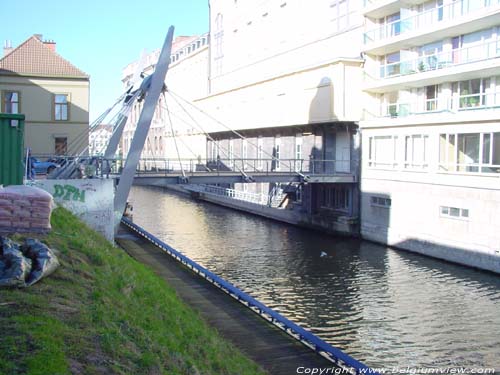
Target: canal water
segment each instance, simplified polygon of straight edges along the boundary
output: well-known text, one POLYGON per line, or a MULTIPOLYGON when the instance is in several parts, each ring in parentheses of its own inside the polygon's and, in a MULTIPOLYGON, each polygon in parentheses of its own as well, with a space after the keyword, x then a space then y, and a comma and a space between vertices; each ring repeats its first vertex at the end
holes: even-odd
POLYGON ((500 368, 500 276, 402 251, 397 251, 367 242, 344 238, 339 238, 246 214, 189 198, 157 188, 133 187, 130 198, 134 206, 134 221, 170 245, 298 324, 371 367, 412 367, 483 366, 500 368))

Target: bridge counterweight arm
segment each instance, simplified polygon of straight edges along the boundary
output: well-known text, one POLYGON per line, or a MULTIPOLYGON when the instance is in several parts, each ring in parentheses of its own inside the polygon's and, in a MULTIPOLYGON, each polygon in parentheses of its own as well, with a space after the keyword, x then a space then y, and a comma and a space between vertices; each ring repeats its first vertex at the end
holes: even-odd
POLYGON ((146 92, 143 108, 141 112, 134 136, 131 143, 129 153, 117 187, 114 203, 115 231, 116 232, 124 211, 129 192, 134 179, 136 169, 139 162, 142 150, 144 146, 154 113, 155 109, 164 86, 165 77, 169 67, 174 27, 170 26, 154 72, 151 78, 149 87, 145 88, 146 92))

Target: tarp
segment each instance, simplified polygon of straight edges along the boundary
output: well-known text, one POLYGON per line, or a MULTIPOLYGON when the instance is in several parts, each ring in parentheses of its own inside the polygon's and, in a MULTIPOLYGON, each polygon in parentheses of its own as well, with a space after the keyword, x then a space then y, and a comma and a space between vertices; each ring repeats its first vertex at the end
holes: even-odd
POLYGON ((52 273, 59 265, 59 261, 51 249, 37 239, 26 239, 22 246, 6 237, 0 237, 0 287, 22 287, 31 286, 42 278, 52 273))

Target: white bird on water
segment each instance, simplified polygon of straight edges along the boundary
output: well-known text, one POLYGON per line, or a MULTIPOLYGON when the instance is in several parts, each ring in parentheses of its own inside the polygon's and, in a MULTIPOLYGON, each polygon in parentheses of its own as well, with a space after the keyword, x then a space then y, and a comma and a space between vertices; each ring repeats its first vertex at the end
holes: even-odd
POLYGON ((326 253, 326 252, 322 251, 320 255, 320 257, 325 257, 329 255, 326 253))

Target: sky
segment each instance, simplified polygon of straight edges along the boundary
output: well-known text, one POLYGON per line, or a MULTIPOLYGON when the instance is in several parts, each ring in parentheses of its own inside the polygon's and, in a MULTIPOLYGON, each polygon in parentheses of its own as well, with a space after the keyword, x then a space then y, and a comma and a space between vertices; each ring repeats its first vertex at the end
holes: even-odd
POLYGON ((54 40, 57 44, 57 52, 80 69, 90 75, 90 122, 106 110, 119 97, 123 90, 121 80, 123 67, 138 59, 143 48, 149 52, 162 47, 169 25, 176 27, 174 36, 185 35, 198 35, 208 31, 208 0, 90 0, 80 1, 44 0, 0 0, 0 28, 1 56, 3 56, 3 45, 6 40, 10 40, 14 48, 34 34, 42 34, 44 40, 54 40))

